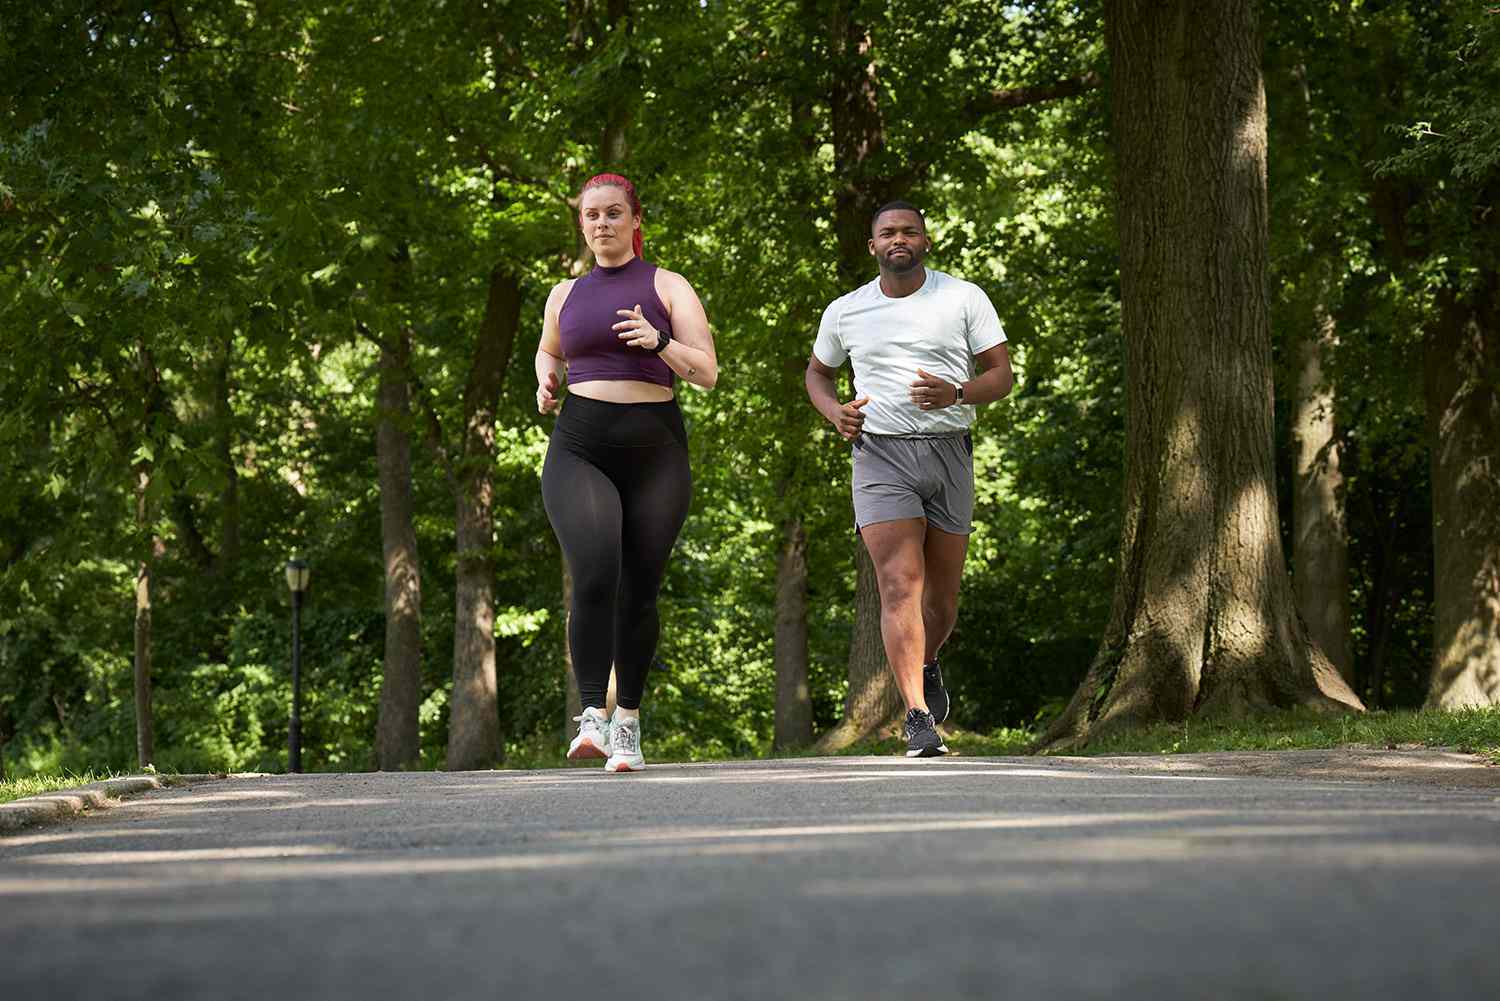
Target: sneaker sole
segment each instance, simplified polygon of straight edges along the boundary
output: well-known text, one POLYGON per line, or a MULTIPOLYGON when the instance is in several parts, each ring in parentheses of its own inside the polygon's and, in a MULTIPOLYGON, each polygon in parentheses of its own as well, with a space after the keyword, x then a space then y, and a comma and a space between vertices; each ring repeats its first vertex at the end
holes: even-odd
POLYGON ((941 756, 949 753, 948 749, 945 744, 941 744, 936 747, 913 750, 906 751, 906 757, 911 758, 917 758, 941 756))
POLYGON ((612 766, 606 765, 606 771, 612 773, 625 773, 639 771, 644 769, 644 763, 633 766, 627 762, 622 762, 612 766))
POLYGON ((576 748, 569 751, 566 757, 570 760, 579 760, 607 758, 608 754, 598 748, 591 741, 584 741, 576 748))

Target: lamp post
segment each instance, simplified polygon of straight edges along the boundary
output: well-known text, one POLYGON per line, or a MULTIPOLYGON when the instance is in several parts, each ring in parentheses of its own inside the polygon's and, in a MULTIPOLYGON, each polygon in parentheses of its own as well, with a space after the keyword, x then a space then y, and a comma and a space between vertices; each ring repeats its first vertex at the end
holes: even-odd
POLYGON ((302 600, 310 579, 310 570, 306 562, 297 557, 288 561, 285 570, 287 583, 292 595, 293 615, 292 638, 292 666, 293 694, 289 730, 289 772, 298 773, 302 772, 300 751, 301 735, 300 704, 301 698, 300 669, 300 621, 302 600))

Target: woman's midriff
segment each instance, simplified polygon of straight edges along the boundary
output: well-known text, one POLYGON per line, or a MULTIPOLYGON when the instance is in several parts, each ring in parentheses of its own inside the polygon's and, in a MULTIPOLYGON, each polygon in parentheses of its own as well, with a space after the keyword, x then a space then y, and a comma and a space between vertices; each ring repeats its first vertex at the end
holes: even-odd
POLYGON ((593 380, 569 385, 568 392, 584 397, 610 403, 651 403, 671 401, 675 396, 671 388, 653 383, 631 380, 593 380))

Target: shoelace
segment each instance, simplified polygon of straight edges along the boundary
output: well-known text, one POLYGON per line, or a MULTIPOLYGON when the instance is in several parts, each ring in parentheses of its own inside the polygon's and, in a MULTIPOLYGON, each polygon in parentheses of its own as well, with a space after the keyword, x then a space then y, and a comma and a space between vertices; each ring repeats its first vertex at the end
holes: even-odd
POLYGON ((908 739, 915 734, 934 728, 930 715, 914 708, 908 714, 905 721, 905 729, 908 739))
POLYGON ((601 738, 607 722, 599 717, 586 712, 577 717, 573 717, 573 721, 579 724, 579 731, 580 735, 590 729, 599 734, 601 738))

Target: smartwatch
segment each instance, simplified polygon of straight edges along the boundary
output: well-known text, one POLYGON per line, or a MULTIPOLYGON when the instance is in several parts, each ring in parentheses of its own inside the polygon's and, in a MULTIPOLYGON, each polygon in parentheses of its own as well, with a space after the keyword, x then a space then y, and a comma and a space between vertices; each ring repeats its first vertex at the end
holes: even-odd
POLYGON ((962 405, 964 402, 964 387, 962 383, 955 384, 956 394, 954 405, 962 405))
POLYGON ((656 346, 650 350, 657 355, 663 352, 672 339, 670 332, 663 330, 658 330, 658 338, 656 346))

